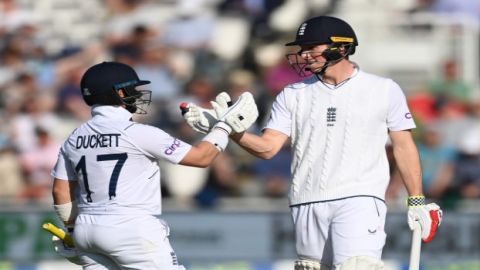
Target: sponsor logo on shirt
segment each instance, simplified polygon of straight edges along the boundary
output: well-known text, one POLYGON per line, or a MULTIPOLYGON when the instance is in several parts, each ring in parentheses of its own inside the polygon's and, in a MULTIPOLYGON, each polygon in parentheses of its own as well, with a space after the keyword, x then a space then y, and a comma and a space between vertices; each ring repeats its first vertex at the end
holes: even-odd
POLYGON ((409 112, 408 111, 405 115, 406 120, 407 119, 411 119, 412 118, 412 114, 409 112))
POLYGON ((180 140, 176 138, 175 138, 173 142, 164 152, 166 155, 172 155, 176 149, 180 146, 180 140))

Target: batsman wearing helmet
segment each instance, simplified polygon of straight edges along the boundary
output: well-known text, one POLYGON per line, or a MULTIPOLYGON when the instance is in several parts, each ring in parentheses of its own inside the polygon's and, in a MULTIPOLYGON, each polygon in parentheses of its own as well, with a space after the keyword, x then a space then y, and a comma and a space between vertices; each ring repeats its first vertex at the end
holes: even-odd
MULTIPOLYGON (((289 62, 305 80, 287 86, 278 95, 272 107, 270 118, 260 136, 245 132, 233 134, 231 138, 250 153, 264 159, 269 159, 276 155, 290 136, 293 155, 291 167, 293 177, 289 194, 290 207, 295 229, 297 258, 295 270, 309 269, 374 270, 384 269, 381 257, 386 237, 384 229, 386 210, 384 198, 389 179, 389 168, 385 148, 389 137, 391 141, 396 161, 408 193, 408 224, 412 229, 418 221, 422 229, 422 237, 425 242, 432 240, 441 221, 442 213, 437 204, 426 204, 422 191, 421 168, 418 153, 411 134, 415 124, 401 88, 392 80, 364 72, 359 66, 349 60, 359 43, 353 29, 343 20, 327 16, 319 16, 307 20, 299 26, 295 40, 285 45, 299 47, 298 52, 287 55, 289 62)), ((185 115, 186 122, 193 126, 203 119, 185 115)))
MULTIPOLYGON (((161 159, 172 163, 200 167, 207 167, 227 145, 229 134, 233 131, 242 132, 256 120, 258 113, 252 94, 244 92, 233 105, 224 110, 218 110, 217 118, 221 119, 197 145, 191 145, 171 136, 158 128, 134 122, 132 118, 134 113, 146 113, 144 106, 150 104, 150 91, 137 89, 139 86, 146 85, 149 81, 139 79, 134 69, 127 65, 115 62, 103 62, 89 68, 82 77, 81 90, 85 102, 92 107, 92 118, 72 132, 61 148, 56 165, 52 172, 54 179, 53 192, 54 208, 59 217, 72 234, 75 247, 67 246, 58 238, 53 239, 55 250, 75 264, 82 265, 83 269, 128 269, 151 270, 155 269, 170 270, 185 269, 178 262, 177 258, 169 242, 169 227, 161 218, 161 199, 160 186, 161 172, 157 161, 161 159)), ((220 94, 214 103, 217 107, 225 108, 230 101, 228 95, 220 94)))

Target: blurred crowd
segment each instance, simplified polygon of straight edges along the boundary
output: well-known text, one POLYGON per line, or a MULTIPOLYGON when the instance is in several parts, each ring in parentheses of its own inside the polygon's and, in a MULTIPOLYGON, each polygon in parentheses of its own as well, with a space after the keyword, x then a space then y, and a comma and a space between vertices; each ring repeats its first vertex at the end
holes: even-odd
MULTIPOLYGON (((306 17, 333 13, 342 1, 236 0, 183 0, 175 1, 129 0, 79 1, 96 9, 87 12, 81 20, 91 24, 86 32, 72 31, 65 34, 64 42, 53 42, 51 21, 55 15, 42 17, 29 8, 28 1, 0 0, 0 204, 16 202, 50 203, 51 178, 50 172, 56 160, 60 144, 77 125, 90 118, 90 109, 84 103, 80 93, 79 80, 88 67, 101 61, 112 60, 127 63, 136 69, 140 78, 152 81, 148 88, 152 93, 152 104, 146 116, 136 117, 136 121, 154 125, 191 144, 203 138, 183 123, 178 106, 182 102, 194 102, 205 107, 210 107, 210 102, 220 91, 227 91, 234 99, 244 90, 254 94, 261 115, 252 130, 259 133, 265 122, 272 102, 277 94, 286 84, 301 80, 284 59, 286 41, 292 39, 297 26, 306 17)), ((456 58, 446 59, 438 78, 426 78, 423 89, 405 89, 418 126, 415 134, 423 164, 425 192, 428 196, 443 200, 453 207, 459 198, 480 199, 480 101, 477 88, 461 80, 459 67, 456 58)), ((254 158, 232 143, 210 168, 201 169, 161 164, 163 170, 162 181, 165 197, 174 197, 205 207, 214 206, 220 197, 259 197, 278 198, 286 196, 290 179, 290 152, 288 143, 274 159, 266 161, 254 158)), ((388 192, 388 199, 404 198, 405 194, 392 159, 391 165, 392 179, 388 192)), ((427 4, 434 11, 435 2, 447 3, 456 1, 418 1, 418 9, 425 11, 427 4)), ((73 1, 62 0, 63 5, 73 1)))
MULTIPOLYGON (((442 200, 447 207, 455 207, 459 199, 480 199, 480 100, 478 96, 479 89, 475 89, 459 79, 459 68, 456 60, 448 59, 441 67, 441 76, 428 82, 424 89, 420 89, 411 93, 408 98, 409 104, 417 124, 417 128, 414 132, 422 163, 424 192, 428 197, 442 200)), ((388 195, 393 197, 397 196, 401 187, 399 178, 394 171, 388 195)))

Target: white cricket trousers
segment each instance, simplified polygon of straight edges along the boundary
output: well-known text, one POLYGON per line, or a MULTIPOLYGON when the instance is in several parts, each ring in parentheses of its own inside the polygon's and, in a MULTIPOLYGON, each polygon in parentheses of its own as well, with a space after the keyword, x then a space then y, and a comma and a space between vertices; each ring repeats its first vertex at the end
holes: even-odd
POLYGON ((384 229, 385 219, 387 210, 385 203, 381 200, 371 197, 352 197, 333 201, 309 203, 291 207, 291 212, 293 219, 295 230, 297 255, 301 259, 311 259, 316 260, 330 267, 340 264, 350 257, 359 256, 368 256, 381 260, 382 250, 385 244, 386 236, 384 229))
POLYGON ((109 269, 173 270, 177 270, 184 269, 183 266, 179 266, 176 255, 171 246, 168 238, 169 234, 169 228, 165 221, 155 216, 143 215, 134 216, 118 215, 92 215, 80 214, 76 220, 74 235, 76 246, 82 251, 86 253, 85 255, 93 254, 90 258, 98 262, 83 267, 88 270, 109 269))

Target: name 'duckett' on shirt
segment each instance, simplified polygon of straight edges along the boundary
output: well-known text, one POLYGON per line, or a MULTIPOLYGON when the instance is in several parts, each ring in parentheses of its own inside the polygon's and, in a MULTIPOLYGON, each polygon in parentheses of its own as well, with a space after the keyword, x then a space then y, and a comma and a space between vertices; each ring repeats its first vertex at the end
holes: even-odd
POLYGON ((119 138, 121 134, 115 134, 111 133, 113 134, 100 134, 88 135, 78 136, 76 142, 76 147, 77 149, 84 148, 97 148, 114 147, 118 147, 119 145, 119 138))

